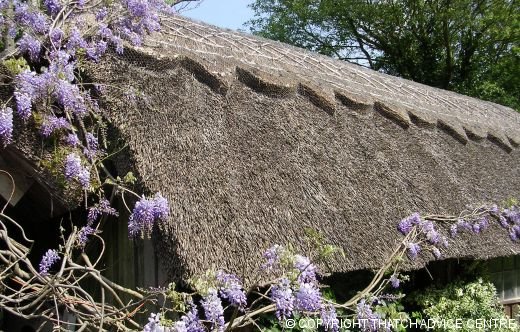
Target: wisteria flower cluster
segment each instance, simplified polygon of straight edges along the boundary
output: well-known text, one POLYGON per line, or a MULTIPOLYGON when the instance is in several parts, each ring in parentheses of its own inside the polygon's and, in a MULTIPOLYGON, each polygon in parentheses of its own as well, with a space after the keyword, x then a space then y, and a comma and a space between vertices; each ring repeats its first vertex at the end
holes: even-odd
POLYGON ((87 218, 87 224, 80 229, 78 236, 78 241, 80 246, 84 247, 87 242, 90 235, 94 234, 95 230, 94 226, 99 217, 103 215, 112 216, 118 216, 119 214, 116 209, 111 206, 109 201, 105 198, 101 198, 100 202, 89 208, 87 218))
POLYGON ((463 216, 457 219, 457 221, 452 224, 450 228, 451 237, 456 237, 460 232, 465 231, 477 234, 482 232, 489 227, 491 221, 497 221, 501 226, 507 230, 512 241, 518 241, 520 237, 520 208, 514 204, 510 204, 507 208, 500 209, 496 204, 489 207, 482 207, 473 211, 466 216, 463 216))
POLYGON ((356 309, 356 318, 358 322, 361 332, 374 332, 391 331, 390 328, 386 327, 385 324, 379 324, 383 319, 379 313, 373 311, 371 304, 371 302, 363 299, 358 302, 356 309))
MULTIPOLYGON (((48 275, 61 256, 71 258, 70 251, 78 248, 73 243, 85 246, 90 236, 96 232, 100 215, 119 215, 106 199, 106 186, 112 186, 117 194, 133 193, 120 178, 114 179, 102 163, 108 154, 106 140, 106 124, 93 93, 96 82, 83 82, 85 64, 99 62, 112 46, 118 54, 123 53, 123 42, 139 46, 145 35, 160 29, 159 13, 172 10, 163 0, 127 0, 105 1, 80 0, 76 1, 46 0, 38 1, 0 0, 0 20, 2 35, 2 65, 10 74, 4 76, 4 82, 10 85, 6 91, 12 91, 12 95, 3 99, 0 108, 0 150, 6 148, 21 136, 21 130, 39 134, 45 151, 42 155, 49 158, 41 163, 42 167, 47 167, 51 174, 56 175, 56 171, 60 172, 56 182, 64 185, 66 190, 82 188, 88 212, 87 224, 77 232, 72 232, 68 239, 62 233, 64 242, 61 251, 50 249, 43 256, 39 265, 39 273, 43 276, 48 275)), ((144 197, 135 205, 129 224, 131 235, 147 235, 156 221, 167 219, 169 211, 168 203, 164 197, 157 195, 149 199, 144 197)), ((193 307, 176 326, 176 331, 204 331, 197 317, 197 308, 193 307)), ((61 300, 67 298, 66 279, 72 277, 75 281, 73 288, 77 287, 77 280, 68 265, 68 277, 61 281, 66 284, 52 288, 61 300)), ((151 331, 161 331, 159 321, 161 316, 155 316, 147 325, 151 331)), ((107 314, 101 324, 109 322, 108 302, 103 304, 102 311, 107 314)), ((229 301, 243 301, 230 290, 227 294, 229 301)), ((63 300, 59 305, 60 311, 70 303, 63 300)), ((83 252, 83 261, 88 265, 88 256, 83 252)), ((89 315, 95 311, 95 302, 89 309, 89 315)), ((68 259, 63 261, 63 267, 70 263, 68 259)), ((29 284, 28 289, 40 289, 29 284)), ((124 314, 125 308, 115 315, 124 314)), ((37 308, 42 308, 42 304, 37 304, 37 308)))
POLYGON ((13 129, 13 112, 12 108, 8 107, 2 107, 0 110, 0 147, 4 147, 11 143, 12 139, 13 129))
POLYGON ((518 241, 520 238, 520 207, 516 206, 512 206, 504 210, 500 213, 497 213, 501 226, 509 231, 510 238, 514 241, 518 241))
MULTIPOLYGON (((285 270, 291 279, 284 276, 279 278, 277 282, 272 284, 268 295, 275 308, 276 317, 281 320, 293 317, 296 313, 307 316, 320 318, 325 331, 339 331, 339 320, 334 305, 323 298, 319 286, 316 266, 306 257, 299 255, 292 255, 284 247, 277 245, 267 250, 265 255, 267 262, 261 266, 263 271, 278 272, 285 270), (282 266, 292 261, 290 271, 282 266), (290 254, 293 259, 282 262, 281 257, 287 258, 290 254)), ((165 323, 161 323, 158 315, 153 313, 148 322, 143 331, 183 331, 192 332, 213 331, 224 331, 226 327, 224 316, 226 308, 223 303, 227 302, 233 308, 243 313, 248 303, 246 294, 243 288, 241 280, 235 275, 221 271, 214 273, 208 272, 205 277, 197 281, 195 287, 202 296, 198 307, 190 296, 188 303, 189 311, 181 317, 180 321, 165 323)))
POLYGON ((135 237, 149 235, 156 221, 166 221, 169 215, 169 205, 167 200, 159 193, 153 198, 147 198, 144 196, 136 203, 129 219, 128 228, 130 237, 135 237))
POLYGON ((60 258, 57 250, 53 249, 49 249, 43 256, 39 265, 39 271, 41 275, 45 276, 49 274, 50 269, 54 264, 60 260, 60 258))
POLYGON ((456 217, 445 217, 433 216, 423 219, 417 212, 399 222, 397 229, 404 235, 408 235, 413 232, 415 232, 413 237, 406 243, 407 247, 407 253, 410 259, 415 259, 422 250, 426 245, 432 253, 438 259, 442 257, 441 248, 449 246, 447 238, 440 233, 432 220, 440 222, 452 222, 449 231, 451 237, 454 238, 462 232, 468 232, 474 234, 479 234, 485 231, 489 227, 491 222, 495 221, 508 231, 509 236, 513 242, 520 240, 520 208, 515 204, 509 204, 508 207, 501 209, 496 205, 492 205, 488 207, 481 207, 468 212, 465 212, 456 217))
POLYGON ((224 271, 219 271, 216 277, 219 287, 219 293, 221 298, 229 301, 231 305, 243 310, 247 304, 247 298, 240 279, 236 275, 223 272, 224 271))
POLYGON ((455 237, 459 233, 462 231, 466 231, 478 234, 482 232, 489 227, 489 221, 488 216, 484 215, 476 218, 469 219, 463 218, 459 218, 456 223, 452 224, 450 228, 450 233, 451 237, 455 237))
POLYGON ((400 221, 397 227, 400 232, 404 235, 408 235, 414 230, 416 231, 416 235, 407 245, 407 253, 411 260, 416 259, 422 249, 421 245, 426 246, 437 259, 441 258, 441 248, 444 248, 448 246, 448 239, 440 233, 433 222, 429 220, 422 219, 418 213, 415 213, 410 216, 400 221))
POLYGON ((338 325, 336 324, 336 312, 334 307, 329 305, 324 301, 319 286, 317 272, 317 268, 307 257, 300 255, 292 255, 292 260, 286 258, 291 256, 290 252, 282 246, 276 245, 267 250, 264 256, 266 261, 262 266, 263 269, 274 273, 278 272, 287 271, 287 276, 294 277, 293 280, 283 276, 272 288, 270 294, 271 301, 276 305, 276 315, 279 320, 283 320, 291 317, 297 313, 307 315, 320 315, 321 319, 328 322, 325 327, 327 331, 338 331, 338 325), (292 263, 292 267, 286 265, 292 263))
POLYGON ((90 170, 87 166, 83 165, 81 158, 77 153, 71 153, 66 157, 64 169, 64 175, 67 180, 77 180, 81 185, 84 189, 88 189, 90 186, 90 170))
POLYGON ((206 326, 212 331, 224 331, 225 327, 225 322, 224 315, 225 309, 223 300, 227 301, 230 305, 242 312, 247 304, 247 298, 240 279, 236 275, 227 273, 219 270, 216 274, 208 272, 204 279, 199 282, 205 286, 200 286, 198 290, 202 296, 199 307, 194 303, 193 299, 190 295, 186 307, 190 309, 177 321, 169 324, 161 323, 158 315, 154 314, 150 317, 149 322, 145 327, 144 331, 171 331, 202 332, 207 331, 206 326), (199 318, 199 310, 203 315, 203 319, 199 318))
MULTIPOLYGON (((14 51, 3 53, 24 57, 20 66, 12 69, 14 92, 8 103, 0 107, 0 148, 11 144, 16 133, 13 125, 15 115, 26 125, 36 125, 42 138, 60 145, 68 151, 63 157, 63 174, 66 180, 78 182, 83 188, 93 191, 92 182, 93 172, 97 170, 98 158, 106 153, 100 147, 97 127, 102 118, 97 102, 92 96, 88 85, 83 84, 80 74, 82 65, 85 61, 99 61, 112 44, 118 54, 123 53, 123 40, 133 45, 140 45, 144 36, 160 29, 159 13, 173 11, 163 0, 123 0, 108 2, 97 2, 86 0, 75 2, 64 2, 57 0, 44 0, 42 7, 18 0, 0 1, 2 31, 8 31, 4 45, 14 44, 14 51), (85 20, 84 11, 95 12, 95 20, 85 20)), ((152 200, 155 210, 153 219, 145 214, 149 201, 140 201, 134 210, 130 231, 137 235, 137 225, 144 230, 149 229, 152 220, 165 218, 167 202, 162 198, 152 200)), ((82 239, 93 231, 90 223, 81 232, 82 239)))

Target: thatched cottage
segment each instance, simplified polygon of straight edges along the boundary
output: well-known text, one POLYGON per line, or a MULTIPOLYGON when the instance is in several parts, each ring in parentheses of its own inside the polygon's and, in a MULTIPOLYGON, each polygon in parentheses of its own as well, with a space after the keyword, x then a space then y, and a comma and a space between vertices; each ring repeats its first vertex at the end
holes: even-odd
MULTIPOLYGON (((90 71, 92 80, 109 86, 101 96, 101 103, 112 126, 111 134, 127 144, 127 149, 114 157, 113 168, 121 175, 133 169, 144 192, 161 192, 171 203, 171 219, 155 233, 153 243, 127 239, 125 221, 109 223, 104 232, 112 244, 107 253, 107 273, 126 285, 149 285, 172 280, 185 280, 215 265, 251 277, 264 250, 272 245, 289 243, 304 252, 307 248, 300 240, 306 228, 318 229, 329 242, 345 249, 345 257, 336 256, 330 266, 334 273, 377 268, 402 236, 396 229, 396 222, 414 211, 456 214, 466 206, 486 202, 500 202, 520 195, 520 114, 509 108, 390 76, 280 43, 207 25, 177 16, 163 18, 163 31, 148 38, 142 48, 126 49, 123 56, 112 55, 90 71), (136 94, 137 98, 122 98, 121 87, 136 94)), ((2 163, 12 165, 19 180, 16 202, 22 207, 42 208, 39 223, 68 210, 55 194, 53 203, 37 201, 46 190, 54 195, 44 179, 36 174, 30 160, 24 159, 25 147, 16 145, 2 153, 2 163)), ((520 244, 513 243, 503 229, 493 226, 481 235, 465 235, 447 249, 444 258, 486 259, 520 253, 520 244)), ((434 258, 426 255, 414 268, 419 268, 434 258)))

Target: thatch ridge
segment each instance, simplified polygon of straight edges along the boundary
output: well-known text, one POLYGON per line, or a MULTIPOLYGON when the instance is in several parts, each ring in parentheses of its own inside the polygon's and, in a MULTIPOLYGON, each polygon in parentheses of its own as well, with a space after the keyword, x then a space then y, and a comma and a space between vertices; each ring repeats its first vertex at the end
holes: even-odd
MULTIPOLYGON (((241 33, 214 27, 178 16, 168 16, 163 18, 164 31, 148 39, 141 51, 162 57, 175 56, 183 54, 189 57, 203 58, 205 62, 212 64, 214 71, 225 76, 232 77, 236 66, 252 67, 281 80, 278 86, 285 86, 287 81, 293 81, 296 89, 299 83, 313 81, 315 86, 331 88, 331 92, 314 91, 313 95, 322 95, 325 100, 327 95, 341 96, 341 90, 370 99, 385 105, 395 114, 401 114, 399 124, 407 123, 405 112, 410 108, 426 113, 438 120, 441 127, 462 143, 467 142, 467 135, 462 128, 484 123, 485 134, 491 133, 492 141, 497 141, 495 137, 505 137, 510 141, 517 143, 520 132, 520 121, 517 115, 511 112, 502 113, 510 108, 480 100, 369 70, 363 67, 340 61, 277 42, 241 33)), ((506 144, 500 144, 507 152, 510 147, 506 144)), ((268 80, 274 87, 277 81, 268 80)))
MULTIPOLYGON (((159 191, 171 201, 171 220, 161 226, 158 249, 171 278, 185 280, 216 265, 252 277, 263 250, 275 243, 290 243, 304 252, 310 248, 300 240, 306 226, 320 230, 330 242, 344 248, 347 258, 335 258, 330 265, 337 272, 377 268, 394 245, 403 239, 396 229, 397 221, 413 212, 456 214, 466 206, 486 202, 500 202, 510 197, 520 197, 518 166, 520 152, 516 147, 509 151, 503 143, 517 141, 520 115, 505 107, 366 70, 362 68, 264 39, 218 29, 179 17, 166 18, 164 31, 148 40, 143 47, 119 57, 115 55, 90 70, 94 81, 110 85, 127 86, 144 93, 146 97, 128 100, 109 87, 101 105, 109 111, 107 116, 129 146, 129 153, 145 190, 151 193, 159 191), (225 92, 208 83, 208 76, 226 86, 225 92), (201 65, 186 65, 186 57, 201 65)), ((481 236, 465 235, 445 252, 445 257, 488 258, 520 252, 520 247, 510 241, 506 231, 494 226, 481 236)), ((427 256, 414 267, 421 266, 434 256, 427 256)))

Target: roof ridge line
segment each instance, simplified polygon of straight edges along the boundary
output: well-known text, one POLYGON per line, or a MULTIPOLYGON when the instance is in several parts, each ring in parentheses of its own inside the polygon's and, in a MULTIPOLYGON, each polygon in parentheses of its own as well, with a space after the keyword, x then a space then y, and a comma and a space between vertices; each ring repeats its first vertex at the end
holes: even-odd
MULTIPOLYGON (((300 95, 304 97, 311 103, 332 117, 337 111, 336 101, 347 108, 362 114, 367 114, 373 111, 390 120, 405 130, 413 124, 420 128, 431 129, 436 127, 452 137, 465 146, 469 141, 480 142, 486 139, 509 153, 520 146, 520 139, 511 134, 491 128, 484 129, 461 123, 458 118, 432 116, 423 110, 404 105, 399 105, 370 96, 366 96, 350 91, 334 89, 330 96, 322 89, 294 73, 283 72, 284 76, 276 76, 263 70, 244 64, 234 64, 234 75, 229 75, 208 69, 209 65, 206 60, 192 54, 179 54, 175 57, 169 56, 158 58, 154 61, 172 61, 192 74, 196 80, 207 86, 214 92, 222 96, 226 96, 232 83, 225 76, 233 76, 232 80, 240 82, 256 92, 274 98, 288 98, 300 95)), ((135 62, 134 65, 142 66, 146 66, 145 62, 135 62)), ((139 49, 139 53, 146 53, 139 49)))

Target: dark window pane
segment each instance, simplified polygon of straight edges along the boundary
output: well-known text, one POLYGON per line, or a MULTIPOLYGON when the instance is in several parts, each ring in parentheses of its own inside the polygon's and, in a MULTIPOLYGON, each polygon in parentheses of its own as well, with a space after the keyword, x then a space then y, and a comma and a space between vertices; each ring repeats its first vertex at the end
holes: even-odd
POLYGON ((515 256, 511 256, 503 258, 503 270, 506 271, 514 270, 514 266, 515 256))
POLYGON ((497 290, 498 297, 499 297, 502 301, 504 297, 503 290, 503 277, 501 272, 497 272, 499 273, 493 273, 490 275, 491 281, 495 286, 497 290))
POLYGON ((504 298, 505 300, 512 299, 516 297, 516 286, 517 276, 515 271, 507 271, 503 273, 504 279, 503 288, 504 286, 504 298))
POLYGON ((496 258, 488 261, 489 270, 491 273, 494 272, 500 272, 503 270, 502 267, 502 263, 503 259, 501 258, 496 258))

